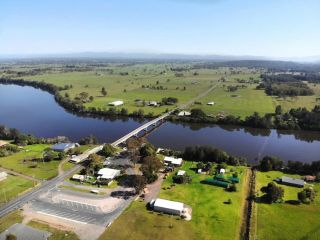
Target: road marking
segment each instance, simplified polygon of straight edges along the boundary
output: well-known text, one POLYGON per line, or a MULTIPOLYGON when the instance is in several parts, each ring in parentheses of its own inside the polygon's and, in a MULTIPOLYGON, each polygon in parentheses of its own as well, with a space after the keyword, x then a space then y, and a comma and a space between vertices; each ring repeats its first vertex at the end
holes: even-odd
POLYGON ((77 201, 73 201, 65 199, 62 199, 60 200, 72 203, 77 203, 82 205, 86 205, 94 207, 98 207, 96 205, 84 203, 77 201))
POLYGON ((53 214, 46 213, 41 211, 37 211, 37 213, 38 213, 49 216, 58 218, 74 222, 82 224, 87 224, 87 222, 84 222, 71 219, 64 217, 63 217, 53 214))

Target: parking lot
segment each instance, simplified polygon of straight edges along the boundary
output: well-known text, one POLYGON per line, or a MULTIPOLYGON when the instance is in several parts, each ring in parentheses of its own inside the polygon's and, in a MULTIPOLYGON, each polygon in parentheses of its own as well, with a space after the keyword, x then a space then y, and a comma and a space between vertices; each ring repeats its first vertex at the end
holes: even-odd
POLYGON ((105 225, 105 215, 97 212, 98 208, 94 206, 88 204, 84 204, 76 202, 66 201, 62 201, 57 204, 47 202, 39 200, 37 200, 32 203, 32 208, 34 212, 45 215, 50 217, 54 217, 56 218, 81 224, 90 224, 105 225))
POLYGON ((98 207, 94 205, 90 204, 83 203, 75 201, 65 200, 67 199, 62 199, 60 200, 59 201, 59 205, 63 207, 69 208, 75 210, 83 211, 88 212, 92 212, 97 213, 101 212, 101 209, 98 207))

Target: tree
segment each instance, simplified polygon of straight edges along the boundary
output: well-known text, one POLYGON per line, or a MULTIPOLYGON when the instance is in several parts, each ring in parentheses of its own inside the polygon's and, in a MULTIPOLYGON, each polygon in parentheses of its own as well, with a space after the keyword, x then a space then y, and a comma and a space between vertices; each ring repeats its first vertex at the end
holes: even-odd
POLYGON ((145 145, 141 147, 140 152, 140 156, 143 158, 149 156, 155 156, 156 154, 156 150, 154 146, 152 144, 149 143, 145 144, 145 145))
POLYGON ((236 192, 237 190, 237 188, 236 183, 235 185, 234 183, 230 185, 227 190, 230 192, 236 192))
POLYGON ((98 143, 98 142, 97 138, 93 135, 89 135, 89 136, 83 138, 79 140, 79 144, 82 145, 93 145, 98 143))
POLYGON ((191 116, 197 118, 202 117, 206 117, 206 114, 202 111, 204 110, 198 109, 192 109, 191 112, 191 116))
POLYGON ((101 92, 103 96, 106 96, 107 94, 107 92, 105 88, 103 87, 102 86, 101 92))
POLYGON ((311 187, 308 187, 297 194, 298 196, 299 201, 305 204, 310 204, 308 203, 313 202, 317 194, 315 190, 311 187))
POLYGON ((186 175, 177 175, 173 176, 173 181, 174 183, 183 184, 191 183, 192 181, 192 177, 190 175, 184 174, 186 175))
POLYGON ((146 156, 148 157, 143 158, 142 163, 140 170, 142 171, 143 175, 146 179, 147 184, 148 183, 151 183, 157 180, 158 176, 157 177, 157 173, 162 166, 161 162, 156 157, 150 156, 146 156))
POLYGON ((105 157, 108 157, 113 156, 116 151, 116 150, 113 146, 109 144, 105 144, 103 147, 103 148, 100 153, 105 157))
POLYGON ((284 195, 284 189, 282 187, 278 186, 273 182, 270 182, 267 187, 267 190, 266 199, 270 204, 273 203, 278 202, 276 201, 282 200, 282 199, 284 195))
POLYGON ((260 170, 265 172, 275 170, 281 170, 281 169, 283 166, 283 161, 280 159, 275 157, 265 156, 260 162, 260 170))
POLYGON ((99 172, 99 169, 103 168, 103 165, 104 161, 102 157, 96 154, 91 154, 88 158, 89 162, 88 167, 87 165, 89 172, 91 169, 91 171, 94 175, 98 170, 99 172))
POLYGON ((199 162, 198 164, 197 162, 197 169, 204 169, 205 166, 203 162, 199 162))
POLYGON ((6 240, 16 240, 17 238, 15 235, 10 233, 11 234, 7 234, 6 236, 6 240))
POLYGON ((144 176, 138 175, 134 175, 132 181, 132 186, 135 188, 136 194, 139 194, 144 188, 146 184, 146 180, 144 176))
POLYGON ((277 105, 275 110, 275 114, 278 115, 282 115, 283 112, 282 109, 281 105, 277 105))

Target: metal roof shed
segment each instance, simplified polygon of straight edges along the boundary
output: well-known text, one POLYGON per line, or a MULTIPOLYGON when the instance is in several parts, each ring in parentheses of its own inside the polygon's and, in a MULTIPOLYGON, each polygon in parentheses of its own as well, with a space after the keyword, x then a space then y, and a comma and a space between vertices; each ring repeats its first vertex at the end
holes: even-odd
POLYGON ((303 180, 299 179, 289 178, 291 177, 282 176, 280 180, 282 184, 292 186, 299 187, 303 188, 301 187, 304 187, 305 183, 303 180))
POLYGON ((174 215, 181 215, 184 209, 184 204, 182 203, 158 198, 158 199, 155 200, 153 205, 154 211, 161 212, 174 215))

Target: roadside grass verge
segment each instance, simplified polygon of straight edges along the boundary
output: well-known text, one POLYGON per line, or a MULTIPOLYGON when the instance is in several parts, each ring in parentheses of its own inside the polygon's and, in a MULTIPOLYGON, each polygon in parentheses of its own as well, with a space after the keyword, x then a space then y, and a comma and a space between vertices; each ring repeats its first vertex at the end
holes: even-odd
POLYGON ((34 182, 31 181, 18 176, 14 176, 9 174, 8 175, 7 179, 0 182, 0 206, 4 205, 7 201, 8 202, 24 192, 30 189, 34 186, 34 182))
POLYGON ((19 210, 17 210, 1 218, 0 219, 0 233, 1 233, 16 223, 21 223, 23 219, 19 210))

